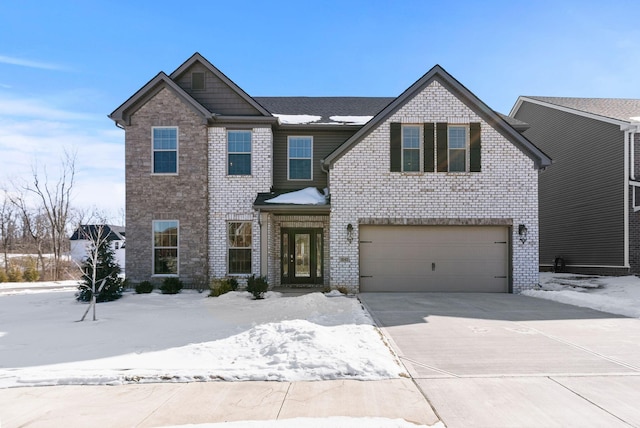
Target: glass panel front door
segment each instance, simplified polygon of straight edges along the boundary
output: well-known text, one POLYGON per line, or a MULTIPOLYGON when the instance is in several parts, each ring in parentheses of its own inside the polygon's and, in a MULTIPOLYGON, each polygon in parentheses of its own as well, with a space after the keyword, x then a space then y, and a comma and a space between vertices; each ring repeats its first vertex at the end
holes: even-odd
POLYGON ((307 233, 303 233, 299 234, 295 234, 295 259, 294 278, 309 278, 311 275, 311 246, 310 248, 311 235, 307 233))
POLYGON ((322 239, 322 229, 294 229, 289 228, 282 229, 281 238, 281 258, 282 262, 281 269, 281 281, 283 285, 308 284, 322 284, 322 278, 323 256, 322 248, 323 244, 322 239))

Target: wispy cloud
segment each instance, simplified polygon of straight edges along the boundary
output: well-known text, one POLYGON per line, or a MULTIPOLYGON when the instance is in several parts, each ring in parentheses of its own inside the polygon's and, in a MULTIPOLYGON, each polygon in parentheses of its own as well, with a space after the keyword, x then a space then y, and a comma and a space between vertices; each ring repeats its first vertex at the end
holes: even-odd
POLYGON ((0 55, 0 62, 5 64, 41 69, 50 70, 54 70, 63 71, 68 68, 58 64, 36 61, 25 59, 0 55))
POLYGON ((0 95, 0 115, 7 117, 22 117, 35 118, 47 120, 93 120, 97 117, 90 114, 65 110, 48 104, 40 100, 25 98, 21 98, 9 97, 0 95))

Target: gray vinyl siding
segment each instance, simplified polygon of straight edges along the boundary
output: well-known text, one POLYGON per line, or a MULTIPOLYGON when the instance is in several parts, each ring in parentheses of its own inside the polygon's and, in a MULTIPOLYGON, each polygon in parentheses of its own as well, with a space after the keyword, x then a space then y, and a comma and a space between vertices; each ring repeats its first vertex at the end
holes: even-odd
POLYGON ((260 112, 248 103, 232 89, 204 66, 200 64, 195 64, 184 72, 176 81, 177 84, 211 112, 223 115, 261 115, 260 112), (205 90, 191 90, 192 72, 201 72, 205 73, 205 90))
POLYGON ((329 130, 325 131, 313 130, 289 130, 280 128, 274 132, 274 166, 273 175, 274 189, 281 190, 295 190, 311 186, 321 188, 327 187, 327 174, 321 170, 321 160, 327 156, 356 132, 353 130, 329 130), (287 145, 288 136, 313 136, 313 153, 312 166, 313 178, 311 181, 296 180, 288 180, 287 174, 288 168, 287 164, 288 160, 287 145))
POLYGON ((545 265, 553 264, 554 257, 563 257, 567 265, 610 266, 624 266, 624 136, 619 126, 530 103, 524 102, 514 117, 532 126, 523 134, 538 147, 553 159, 553 164, 539 175, 540 264, 545 265))

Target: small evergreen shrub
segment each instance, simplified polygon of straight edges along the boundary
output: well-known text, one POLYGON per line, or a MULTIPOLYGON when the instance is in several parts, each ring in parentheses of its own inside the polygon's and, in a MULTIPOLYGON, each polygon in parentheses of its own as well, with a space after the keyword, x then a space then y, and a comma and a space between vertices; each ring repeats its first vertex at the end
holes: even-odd
POLYGON ((268 282, 266 276, 256 277, 255 274, 248 278, 247 282, 247 286, 246 290, 252 294, 256 300, 264 298, 264 293, 268 291, 268 282))
POLYGON ((5 270, 4 269, 0 269, 0 283, 4 282, 8 282, 8 276, 5 270))
POLYGON ((209 297, 217 297, 223 294, 227 293, 231 291, 236 291, 238 286, 238 282, 235 278, 231 277, 227 277, 225 278, 216 278, 211 281, 210 286, 210 292, 209 297))
POLYGON ((135 288, 135 292, 138 294, 147 294, 152 292, 154 287, 152 283, 149 281, 142 281, 142 282, 136 285, 135 288))
POLYGON ((183 287, 183 283, 179 278, 175 277, 166 277, 160 287, 162 294, 177 294, 181 291, 183 287))
POLYGON ((95 268, 95 273, 96 303, 112 301, 121 298, 124 288, 123 283, 123 279, 119 277, 121 269, 116 261, 114 251, 108 241, 104 240, 98 247, 90 249, 90 257, 85 260, 82 265, 83 275, 83 282, 78 287, 78 291, 76 294, 76 301, 88 302, 91 301, 93 294, 93 287, 92 280, 95 268), (92 262, 94 251, 97 251, 97 262, 94 267, 92 262), (100 288, 104 280, 104 287, 100 288))

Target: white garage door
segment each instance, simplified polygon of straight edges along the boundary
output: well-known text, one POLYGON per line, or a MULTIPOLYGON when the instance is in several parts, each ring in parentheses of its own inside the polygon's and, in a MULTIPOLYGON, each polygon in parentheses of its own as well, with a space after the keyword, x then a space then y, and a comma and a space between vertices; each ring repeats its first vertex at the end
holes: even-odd
POLYGON ((360 292, 411 292, 428 291, 451 292, 508 292, 509 258, 509 228, 501 226, 376 226, 362 225, 359 232, 360 248, 360 292))

